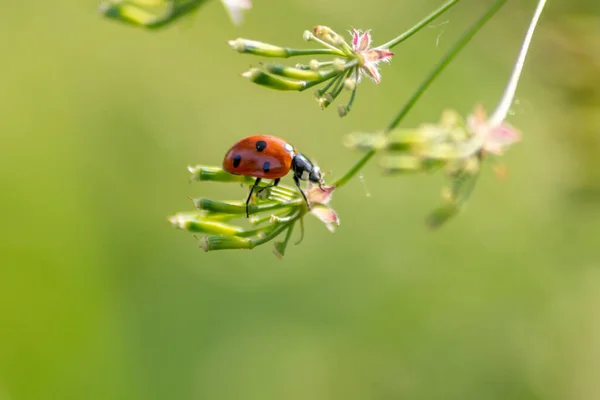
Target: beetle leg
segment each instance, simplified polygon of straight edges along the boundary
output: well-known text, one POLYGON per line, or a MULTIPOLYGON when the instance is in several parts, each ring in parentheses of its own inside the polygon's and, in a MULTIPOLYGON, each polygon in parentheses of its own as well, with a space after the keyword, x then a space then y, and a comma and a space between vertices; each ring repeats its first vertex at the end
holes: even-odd
POLYGON ((310 210, 310 205, 306 196, 304 192, 300 186, 300 181, 298 177, 294 175, 294 178, 293 176, 294 181, 302 195, 307 205, 308 210, 310 210))
POLYGON ((254 184, 251 188, 249 195, 246 202, 246 210, 247 218, 249 218, 249 203, 251 199, 252 195, 252 194, 254 190, 260 182, 261 180, 261 178, 257 178, 254 184))
POLYGON ((280 178, 276 178, 272 183, 259 189, 257 192, 257 195, 264 191, 265 190, 278 185, 280 180, 280 178))

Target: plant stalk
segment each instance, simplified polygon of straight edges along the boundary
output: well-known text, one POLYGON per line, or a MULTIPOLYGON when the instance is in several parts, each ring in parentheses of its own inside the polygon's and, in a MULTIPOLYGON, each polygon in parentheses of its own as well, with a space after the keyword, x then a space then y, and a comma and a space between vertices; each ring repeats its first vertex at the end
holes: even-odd
POLYGON ((540 0, 537 7, 529 27, 522 45, 509 82, 501 99, 497 107, 489 119, 489 125, 492 127, 497 127, 503 122, 507 115, 514 98, 525 61, 532 38, 536 27, 547 0, 540 0))
POLYGON ((377 47, 377 49, 390 49, 394 47, 400 43, 406 40, 419 31, 425 27, 434 20, 448 10, 453 6, 461 0, 449 0, 439 8, 430 14, 418 23, 408 30, 399 36, 377 47))
MULTIPOLYGON (((412 108, 430 85, 480 30, 495 14, 506 2, 506 0, 497 0, 463 35, 446 54, 423 81, 404 105, 388 126, 385 132, 386 133, 395 128, 402 120, 412 108)), ((337 188, 341 187, 354 177, 359 170, 375 155, 376 150, 370 150, 344 175, 335 181, 334 185, 337 188)))

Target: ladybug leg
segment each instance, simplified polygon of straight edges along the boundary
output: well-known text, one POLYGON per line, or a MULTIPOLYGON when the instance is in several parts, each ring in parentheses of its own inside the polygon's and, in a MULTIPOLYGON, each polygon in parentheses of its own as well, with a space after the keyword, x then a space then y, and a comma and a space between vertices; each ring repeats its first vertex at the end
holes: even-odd
POLYGON ((280 178, 276 178, 272 183, 262 188, 257 191, 257 195, 261 193, 265 190, 278 185, 280 181, 280 178))
POLYGON ((294 175, 293 179, 295 183, 303 197, 307 205, 307 207, 310 211, 310 205, 304 192, 300 186, 300 182, 298 177, 294 175))
POLYGON ((246 202, 246 210, 247 218, 249 218, 249 203, 252 197, 252 194, 255 188, 257 187, 261 180, 261 178, 257 178, 254 184, 251 188, 249 195, 246 202))

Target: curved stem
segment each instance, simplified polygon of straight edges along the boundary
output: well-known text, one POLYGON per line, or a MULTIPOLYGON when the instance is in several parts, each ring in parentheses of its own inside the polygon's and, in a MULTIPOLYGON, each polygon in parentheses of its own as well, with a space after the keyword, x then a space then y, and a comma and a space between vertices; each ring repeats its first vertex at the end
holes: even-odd
MULTIPOLYGON (((412 108, 429 86, 479 31, 504 4, 507 0, 497 0, 483 16, 474 24, 469 29, 454 45, 433 69, 420 85, 394 118, 387 128, 386 133, 395 128, 412 108)), ((342 186, 355 176, 358 171, 375 155, 376 150, 370 150, 344 175, 333 184, 338 188, 342 186)))
POLYGON ((513 101, 529 47, 536 27, 545 5, 546 0, 540 0, 527 32, 526 36, 522 45, 508 85, 507 86, 499 104, 489 119, 490 126, 494 127, 499 126, 506 117, 513 101))
POLYGON ((449 0, 439 8, 430 14, 422 20, 407 31, 395 38, 388 42, 377 47, 377 49, 390 49, 409 38, 445 12, 461 0, 449 0))
POLYGON ((375 150, 371 150, 360 159, 354 166, 341 177, 336 180, 333 185, 336 189, 341 187, 354 177, 362 168, 375 154, 375 150))

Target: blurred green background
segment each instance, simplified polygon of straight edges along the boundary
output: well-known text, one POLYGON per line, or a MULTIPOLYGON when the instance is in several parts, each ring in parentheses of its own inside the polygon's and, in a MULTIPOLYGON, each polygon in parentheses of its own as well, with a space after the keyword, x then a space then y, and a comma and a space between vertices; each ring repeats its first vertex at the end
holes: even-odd
MULTIPOLYGON (((187 164, 219 165, 226 148, 243 136, 262 132, 284 137, 338 177, 360 156, 342 147, 343 133, 384 128, 438 58, 492 0, 465 0, 428 28, 397 48, 393 63, 382 66, 382 85, 364 81, 350 116, 340 119, 334 107, 321 112, 310 93, 282 93, 260 88, 238 76, 259 59, 234 53, 226 42, 239 36, 292 46, 304 46, 302 31, 322 23, 341 31, 354 27, 371 30, 376 44, 389 40, 441 4, 441 0, 371 0, 367 2, 332 0, 257 0, 240 27, 232 25, 220 1, 210 1, 195 14, 161 31, 149 32, 100 18, 96 1, 4 1, 0 15, 1 74, 0 79, 0 173, 3 220, 0 247, 0 400, 58 399, 600 399, 600 6, 597 0, 550 1, 534 39, 510 122, 522 130, 525 139, 506 154, 509 178, 500 182, 487 167, 465 212, 435 233, 425 228, 424 217, 440 202, 441 176, 382 177, 374 162, 364 170, 364 184, 357 178, 336 194, 333 203, 341 218, 341 227, 332 235, 316 219, 308 217, 304 243, 289 248, 283 262, 272 256, 270 244, 248 251, 203 253, 192 236, 169 225, 167 215, 191 208, 187 196, 242 199, 248 191, 236 185, 188 183, 187 164)), ((467 114, 478 101, 492 111, 502 92, 536 2, 511 0, 431 88, 401 126, 437 121, 445 107, 467 114)))

